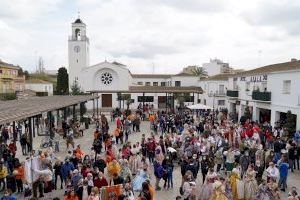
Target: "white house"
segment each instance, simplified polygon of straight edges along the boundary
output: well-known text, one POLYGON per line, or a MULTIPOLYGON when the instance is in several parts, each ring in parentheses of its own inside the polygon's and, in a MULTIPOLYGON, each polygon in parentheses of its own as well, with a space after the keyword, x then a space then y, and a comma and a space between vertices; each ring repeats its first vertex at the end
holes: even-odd
MULTIPOLYGON (((72 34, 69 38, 68 43, 69 71, 69 82, 71 86, 76 81, 85 92, 90 92, 99 95, 101 95, 100 102, 98 102, 99 107, 105 107, 110 108, 119 107, 123 107, 122 102, 117 98, 122 94, 130 94, 132 101, 131 107, 135 108, 140 104, 148 104, 154 106, 154 108, 171 108, 175 106, 173 94, 176 93, 190 93, 190 103, 196 103, 202 90, 198 85, 199 78, 191 74, 184 73, 163 75, 159 74, 132 74, 126 65, 116 62, 109 62, 105 61, 94 65, 89 66, 89 40, 86 34, 86 26, 81 19, 77 19, 72 25, 72 34)), ((93 107, 89 103, 88 108, 93 107)))
POLYGON ((206 69, 208 76, 212 76, 225 73, 231 73, 232 69, 233 68, 230 68, 228 63, 225 63, 219 59, 210 59, 210 62, 208 63, 203 63, 202 67, 206 69))
POLYGON ((201 80, 200 82, 200 86, 203 90, 203 96, 202 94, 198 102, 207 105, 216 109, 221 110, 225 108, 227 108, 227 103, 226 92, 228 85, 228 79, 231 74, 217 74, 219 75, 212 76, 201 80))
POLYGON ((239 118, 243 116, 246 106, 249 106, 250 111, 252 114, 252 120, 262 122, 266 121, 271 123, 272 125, 281 118, 284 118, 288 109, 297 116, 297 128, 300 128, 300 123, 299 90, 297 90, 297 86, 299 86, 300 81, 298 80, 300 76, 300 62, 293 59, 289 62, 270 65, 239 73, 236 74, 229 78, 227 94, 229 113, 236 113, 239 118))
POLYGON ((47 92, 49 97, 53 95, 53 84, 50 82, 45 81, 37 79, 30 79, 25 81, 25 89, 27 90, 31 90, 35 92, 47 92))

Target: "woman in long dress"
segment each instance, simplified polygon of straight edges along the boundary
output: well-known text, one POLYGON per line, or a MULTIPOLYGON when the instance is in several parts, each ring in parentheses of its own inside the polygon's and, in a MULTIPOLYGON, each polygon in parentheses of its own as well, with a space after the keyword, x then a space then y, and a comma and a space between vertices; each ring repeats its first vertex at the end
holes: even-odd
POLYGON ((251 200, 255 197, 257 190, 257 183, 255 178, 256 172, 255 172, 252 164, 250 165, 249 165, 246 173, 245 180, 245 187, 244 185, 245 191, 245 200, 251 200))
POLYGON ((231 187, 232 192, 233 200, 237 200, 239 199, 238 196, 238 190, 237 183, 240 179, 239 174, 239 172, 235 167, 232 171, 232 172, 229 177, 229 183, 231 187))
POLYGON ((197 200, 209 200, 212 194, 213 190, 213 184, 217 178, 217 174, 214 171, 214 169, 210 168, 205 180, 205 182, 202 187, 200 191, 199 199, 197 200))
POLYGON ((225 189, 223 184, 221 184, 223 183, 219 181, 215 181, 214 185, 213 183, 213 188, 214 188, 213 192, 210 198, 210 200, 229 200, 227 196, 225 194, 225 189))
POLYGON ((139 169, 137 174, 135 178, 134 177, 132 185, 133 191, 137 192, 135 191, 141 191, 142 187, 142 185, 148 178, 149 180, 149 177, 146 171, 141 169, 139 169))

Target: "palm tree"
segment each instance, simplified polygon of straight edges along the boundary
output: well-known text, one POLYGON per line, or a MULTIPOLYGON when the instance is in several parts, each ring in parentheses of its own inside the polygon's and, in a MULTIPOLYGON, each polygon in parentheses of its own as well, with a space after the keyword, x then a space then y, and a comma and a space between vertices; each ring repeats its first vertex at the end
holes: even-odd
POLYGON ((202 77, 207 77, 208 75, 208 74, 205 68, 204 67, 196 66, 195 67, 195 68, 192 72, 194 75, 199 77, 200 80, 202 77))

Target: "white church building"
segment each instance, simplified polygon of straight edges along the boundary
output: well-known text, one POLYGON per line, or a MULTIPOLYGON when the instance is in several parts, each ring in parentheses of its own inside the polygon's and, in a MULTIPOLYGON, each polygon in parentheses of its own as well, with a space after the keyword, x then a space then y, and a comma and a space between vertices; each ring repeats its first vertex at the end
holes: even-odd
MULTIPOLYGON (((99 105, 100 108, 107 108, 126 107, 126 105, 117 98, 122 94, 130 94, 132 103, 129 108, 137 108, 138 105, 143 104, 147 104, 152 106, 156 109, 174 108, 176 105, 176 100, 174 100, 174 94, 190 93, 190 98, 188 104, 193 104, 198 102, 199 97, 202 92, 202 88, 199 85, 199 77, 187 73, 171 74, 132 74, 126 65, 116 62, 109 62, 105 61, 94 65, 90 65, 89 58, 89 39, 86 33, 86 23, 85 25, 79 17, 72 25, 72 33, 68 41, 69 78, 69 84, 70 86, 76 81, 83 91, 92 93, 100 96, 99 105)), ((92 104, 87 107, 91 108, 92 104)))

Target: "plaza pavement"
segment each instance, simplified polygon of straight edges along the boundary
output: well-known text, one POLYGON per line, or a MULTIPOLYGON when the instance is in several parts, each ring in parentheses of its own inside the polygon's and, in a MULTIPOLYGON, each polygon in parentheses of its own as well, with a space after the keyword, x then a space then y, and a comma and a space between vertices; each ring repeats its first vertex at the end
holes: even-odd
MULTIPOLYGON (((181 182, 181 178, 180 167, 176 162, 175 164, 173 178, 174 176, 174 188, 167 190, 162 189, 161 191, 155 191, 155 200, 171 200, 175 199, 178 194, 179 196, 179 189, 181 182)), ((91 125, 89 129, 84 131, 84 136, 77 139, 75 139, 75 146, 80 143, 82 151, 86 153, 89 152, 93 142, 93 133, 95 129, 95 125, 91 125)), ((149 122, 146 121, 141 123, 141 132, 137 133, 132 133, 129 137, 129 141, 134 142, 141 141, 142 132, 146 135, 146 137, 150 136, 151 131, 150 130, 149 122)), ((300 173, 298 169, 293 173, 289 172, 289 175, 287 183, 289 188, 287 191, 293 186, 296 186, 300 192, 300 173)), ((57 157, 63 160, 67 154, 67 150, 65 141, 61 137, 60 142, 60 152, 56 153, 56 157, 57 157)), ((36 150, 40 149, 40 140, 45 137, 40 136, 34 137, 34 143, 33 148, 36 150)), ((52 197, 58 197, 61 199, 63 199, 64 190, 54 190, 52 197)), ((202 183, 202 176, 200 171, 196 180, 197 184, 197 190, 199 190, 202 183)), ((21 155, 21 148, 19 142, 17 142, 18 148, 17 155, 21 161, 25 159, 25 157, 21 155)), ((149 167, 151 168, 151 182, 154 187, 155 178, 153 172, 153 167, 149 167)), ((110 123, 110 131, 113 131, 115 128, 115 122, 110 123)), ((282 191, 281 195, 281 199, 286 199, 287 195, 287 192, 283 193, 282 191)), ((23 195, 17 194, 18 199, 23 199, 23 195)), ((163 181, 161 181, 160 184, 161 188, 163 185, 163 181)), ((118 147, 122 147, 119 144, 118 147)))

